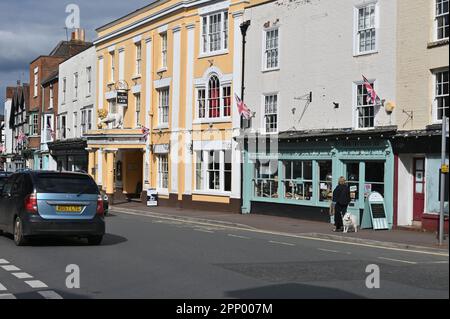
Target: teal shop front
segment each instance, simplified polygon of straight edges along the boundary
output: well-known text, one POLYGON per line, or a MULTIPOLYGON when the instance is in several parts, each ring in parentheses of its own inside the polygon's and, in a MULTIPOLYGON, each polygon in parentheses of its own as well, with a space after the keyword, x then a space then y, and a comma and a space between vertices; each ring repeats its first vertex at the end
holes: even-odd
POLYGON ((243 173, 243 213, 266 213, 329 222, 329 209, 332 198, 332 193, 338 182, 340 175, 345 177, 350 188, 352 201, 349 206, 348 211, 361 220, 365 205, 365 201, 370 192, 378 192, 384 196, 387 217, 390 228, 393 224, 394 156, 388 131, 373 130, 361 132, 324 132, 318 133, 310 132, 282 133, 278 136, 269 138, 264 135, 262 143, 260 137, 249 137, 245 143, 243 173))

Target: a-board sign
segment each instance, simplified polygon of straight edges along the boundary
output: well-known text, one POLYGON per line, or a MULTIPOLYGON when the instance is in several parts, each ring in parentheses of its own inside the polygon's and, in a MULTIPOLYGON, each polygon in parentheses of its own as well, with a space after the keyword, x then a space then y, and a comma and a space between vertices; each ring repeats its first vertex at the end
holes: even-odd
POLYGON ((374 230, 389 229, 386 213, 385 205, 383 196, 377 192, 371 192, 366 201, 366 203, 364 211, 363 220, 361 224, 361 228, 373 228, 374 230))
POLYGON ((147 192, 147 206, 149 207, 154 206, 158 206, 158 197, 157 190, 155 189, 148 189, 147 192))

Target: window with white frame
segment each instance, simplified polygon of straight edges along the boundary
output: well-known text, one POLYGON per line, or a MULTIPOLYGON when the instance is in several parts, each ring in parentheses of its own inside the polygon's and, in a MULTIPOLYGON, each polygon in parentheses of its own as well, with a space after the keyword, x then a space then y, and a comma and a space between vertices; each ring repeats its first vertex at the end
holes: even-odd
POLYGON ((49 89, 49 109, 53 108, 54 104, 54 93, 53 88, 54 90, 53 84, 50 84, 49 89))
POLYGON ((206 119, 229 118, 231 115, 231 107, 232 103, 231 90, 231 84, 222 84, 219 79, 216 75, 212 75, 209 79, 206 87, 199 87, 197 90, 197 114, 199 119, 206 119))
POLYGON ((267 30, 264 32, 265 36, 264 59, 264 70, 268 70, 275 69, 279 67, 279 28, 267 30))
POLYGON ((228 49, 228 11, 224 11, 202 17, 202 53, 211 53, 228 49))
POLYGON ((43 127, 44 135, 44 143, 50 142, 54 140, 55 134, 53 120, 53 115, 44 115, 44 129, 43 127))
POLYGON ((38 85, 39 79, 38 72, 38 68, 35 68, 34 73, 34 95, 32 96, 37 97, 38 95, 38 85))
POLYGON ((136 122, 135 125, 136 127, 140 127, 140 122, 141 104, 141 95, 142 94, 138 93, 136 94, 135 95, 135 118, 136 122))
POLYGON ((62 103, 64 104, 66 101, 66 92, 67 86, 66 88, 67 84, 67 80, 64 76, 63 80, 62 95, 62 103))
POLYGON ((356 21, 357 26, 356 35, 356 53, 359 54, 376 51, 377 46, 376 39, 376 22, 377 8, 376 3, 372 3, 365 6, 357 8, 356 21))
POLYGON ((436 39, 439 40, 449 38, 449 0, 436 0, 436 39))
POLYGON ((157 155, 157 166, 158 170, 157 175, 157 184, 159 189, 168 189, 169 173, 168 155, 166 154, 160 154, 162 155, 157 155))
POLYGON ((78 125, 78 114, 77 112, 73 112, 73 126, 74 130, 73 133, 73 137, 76 137, 78 125))
POLYGON ((92 92, 92 69, 91 67, 87 67, 86 69, 87 87, 87 96, 90 96, 92 92))
POLYGON ((77 99, 78 97, 78 73, 74 73, 74 99, 77 99))
POLYGON ((31 113, 29 119, 29 123, 30 127, 29 131, 31 136, 37 136, 39 131, 39 117, 37 113, 31 113))
POLYGON ((115 82, 115 52, 113 51, 111 52, 110 53, 110 82, 115 82))
POLYGON ((158 106, 158 124, 161 125, 167 125, 169 120, 169 87, 167 87, 158 90, 159 99, 158 106))
POLYGON ((227 192, 231 192, 232 174, 232 165, 231 150, 202 150, 195 152, 195 175, 196 173, 195 182, 196 180, 195 189, 198 191, 206 191, 227 192))
POLYGON ((141 75, 142 56, 142 47, 140 42, 138 42, 135 44, 136 48, 136 62, 135 69, 136 75, 141 75))
POLYGON ((58 119, 58 124, 59 138, 62 139, 66 139, 67 136, 66 135, 67 131, 66 126, 66 115, 61 115, 58 119))
POLYGON ((81 123, 82 133, 83 135, 87 133, 88 131, 92 129, 92 110, 90 109, 84 109, 86 110, 82 110, 81 117, 81 123))
POLYGON ((441 121, 444 116, 449 117, 449 70, 443 70, 434 73, 435 83, 435 92, 434 107, 435 121, 441 121))
POLYGON ((167 68, 168 52, 168 37, 167 32, 164 32, 160 34, 161 42, 161 68, 167 68))
MULTIPOLYGON (((358 128, 374 128, 375 110, 375 104, 372 103, 372 99, 369 96, 366 88, 363 82, 356 85, 356 98, 357 122, 358 128)), ((369 81, 369 82, 375 90, 374 82, 373 81, 369 81)))
POLYGON ((278 128, 278 96, 277 94, 274 94, 270 95, 265 95, 264 98, 264 123, 265 133, 272 133, 277 132, 278 128))

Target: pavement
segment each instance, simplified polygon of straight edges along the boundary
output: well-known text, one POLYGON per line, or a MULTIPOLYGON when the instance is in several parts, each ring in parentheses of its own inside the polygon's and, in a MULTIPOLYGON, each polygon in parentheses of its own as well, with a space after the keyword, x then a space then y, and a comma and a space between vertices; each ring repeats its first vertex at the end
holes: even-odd
POLYGON ((141 204, 131 203, 126 205, 115 205, 105 219, 107 232, 101 246, 89 246, 84 239, 64 238, 49 238, 35 239, 28 246, 16 247, 10 236, 0 236, 0 299, 173 299, 309 299, 313 298, 330 299, 391 298, 411 299, 424 298, 449 299, 449 260, 448 251, 431 247, 409 248, 388 245, 384 242, 352 242, 312 235, 312 226, 317 227, 316 232, 329 230, 330 226, 313 223, 307 227, 300 221, 268 216, 244 216, 219 213, 191 212, 172 210, 154 212, 155 208, 145 210, 141 204), (273 230, 265 230, 256 226, 269 228, 271 222, 273 230), (70 284, 78 281, 73 278, 79 278, 79 287, 70 284), (373 286, 367 284, 380 283, 373 286))
POLYGON ((333 225, 326 223, 285 217, 256 214, 240 214, 223 212, 200 210, 180 209, 165 207, 148 207, 137 201, 125 202, 114 205, 111 209, 119 209, 123 211, 127 210, 133 212, 151 213, 168 216, 181 219, 188 219, 213 223, 219 223, 232 225, 240 227, 289 234, 306 235, 318 238, 331 239, 348 242, 373 244, 409 249, 439 250, 448 252, 448 235, 443 245, 439 246, 436 234, 433 233, 399 229, 387 230, 359 229, 358 232, 338 233, 332 232, 333 225))

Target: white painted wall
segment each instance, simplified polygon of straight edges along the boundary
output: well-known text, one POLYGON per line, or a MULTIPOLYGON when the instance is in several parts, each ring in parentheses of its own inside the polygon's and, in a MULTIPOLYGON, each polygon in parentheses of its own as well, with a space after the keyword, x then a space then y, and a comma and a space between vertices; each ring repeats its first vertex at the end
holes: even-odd
POLYGON ((59 68, 58 111, 58 116, 66 113, 66 125, 68 129, 66 135, 68 139, 81 137, 81 110, 87 108, 92 109, 92 124, 95 129, 95 123, 94 104, 96 100, 96 65, 97 59, 95 47, 91 47, 60 64, 59 68), (73 74, 78 72, 78 98, 75 99, 73 87, 74 87, 74 82, 73 74), (88 95, 87 68, 91 66, 91 93, 88 95), (66 98, 64 103, 63 99, 63 79, 66 78, 66 98), (73 117, 73 112, 77 112, 77 129, 74 128, 73 117))
POLYGON ((11 105, 12 101, 11 99, 7 99, 4 104, 4 116, 5 120, 4 137, 4 144, 6 149, 5 153, 10 155, 13 151, 13 133, 12 129, 10 129, 9 125, 9 121, 11 109, 11 105))
MULTIPOLYGON (((279 131, 285 131, 295 126, 296 130, 313 129, 349 128, 354 126, 354 82, 362 81, 362 74, 369 79, 376 79, 375 88, 380 97, 388 101, 396 99, 396 1, 388 0, 378 0, 379 13, 378 44, 378 53, 364 56, 354 56, 354 7, 368 1, 360 0, 327 0, 293 1, 300 4, 282 5, 277 4, 291 2, 286 0, 273 2, 246 10, 244 20, 251 20, 251 25, 248 31, 246 54, 245 100, 250 109, 256 113, 256 117, 253 121, 253 128, 263 128, 263 100, 262 95, 266 93, 279 92, 278 112, 279 116, 279 131), (263 27, 268 21, 271 25, 278 20, 280 41, 280 71, 262 72, 263 50, 263 27), (300 120, 306 101, 298 101, 293 98, 304 95, 313 91, 313 100, 300 120), (333 102, 339 103, 340 107, 335 110, 333 102), (296 113, 292 114, 292 108, 296 108, 296 113)), ((395 119, 387 115, 384 109, 379 109, 375 119, 375 126, 395 124, 395 119)))

